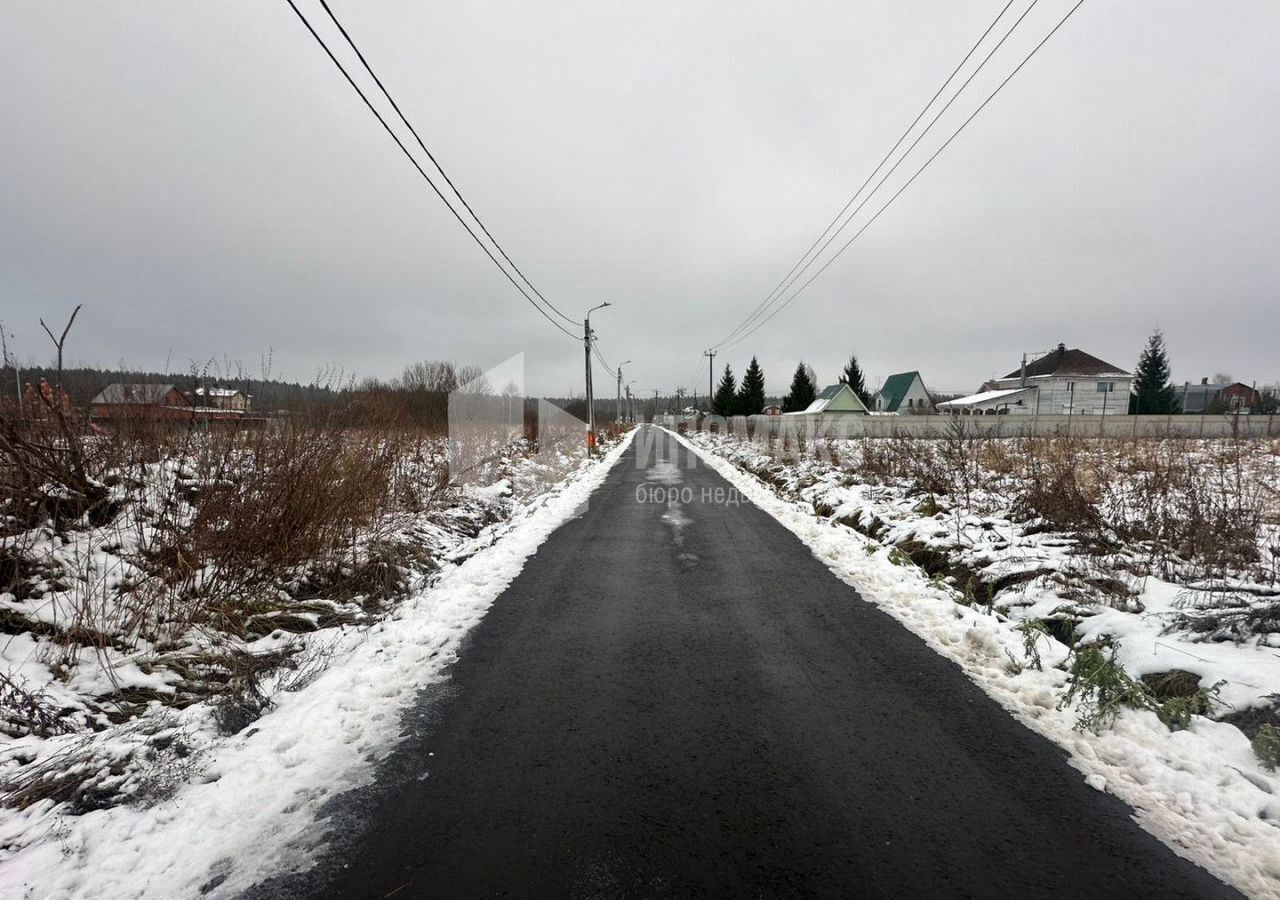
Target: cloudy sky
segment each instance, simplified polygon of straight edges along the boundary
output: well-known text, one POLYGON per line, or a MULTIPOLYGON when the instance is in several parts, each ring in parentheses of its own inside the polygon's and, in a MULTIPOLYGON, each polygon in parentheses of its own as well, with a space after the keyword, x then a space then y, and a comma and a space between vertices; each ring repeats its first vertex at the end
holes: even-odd
MULTIPOLYGON (((581 392, 582 348, 541 319, 489 263, 409 165, 282 0, 203 3, 15 0, 0 31, 0 315, 24 358, 45 356, 35 318, 59 319, 83 302, 70 356, 79 362, 152 368, 237 359, 255 373, 269 351, 274 375, 307 381, 322 367, 388 377, 413 359, 446 357, 487 366, 524 351, 534 392, 581 392)), ((818 3, 665 2, 455 3, 331 0, 331 4, 450 175, 539 291, 571 315, 607 299, 614 307, 595 314, 602 353, 641 388, 706 387, 704 349, 718 342, 777 284, 889 148, 999 10, 1004 0, 836 0, 818 3)), ((1280 382, 1280 180, 1274 176, 1280 140, 1280 5, 1270 0, 1088 0, 996 99, 842 257, 769 324, 719 357, 739 370, 756 353, 778 393, 802 357, 828 382, 853 350, 871 379, 919 368, 932 389, 966 390, 1063 341, 1130 369, 1152 328, 1165 330, 1177 381, 1226 372, 1243 381, 1280 382)), ((1062 0, 1042 0, 897 174, 909 176, 1072 5, 1062 0)), ((325 16, 317 0, 298 1, 319 26, 325 16)))

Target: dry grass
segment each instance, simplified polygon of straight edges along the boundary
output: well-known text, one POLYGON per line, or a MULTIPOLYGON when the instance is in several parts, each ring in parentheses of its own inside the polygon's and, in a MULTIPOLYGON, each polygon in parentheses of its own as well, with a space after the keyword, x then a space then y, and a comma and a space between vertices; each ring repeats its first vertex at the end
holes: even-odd
MULTIPOLYGON (((958 419, 943 439, 900 435, 807 445, 783 435, 754 444, 774 461, 757 473, 782 487, 781 474, 769 470, 781 464, 804 462, 783 488, 797 495, 823 468, 838 472, 842 482, 905 485, 909 494, 919 497, 916 509, 931 518, 946 510, 959 521, 961 515, 1004 517, 1020 523, 1026 532, 1058 532, 1070 535, 1081 552, 1080 582, 1087 593, 1108 596, 1115 605, 1130 606, 1129 573, 1112 571, 1115 553, 1127 547, 1144 561, 1145 570, 1180 584, 1248 581, 1274 587, 1280 581, 1280 442, 1274 439, 1102 438, 1071 436, 997 438, 967 433, 958 419)), ((1243 609, 1221 610, 1223 625, 1240 634, 1271 630, 1280 617, 1273 587, 1270 595, 1243 609)), ((1205 619, 1196 628, 1211 631, 1213 623, 1205 619)))
MULTIPOLYGON (((380 391, 345 404, 245 428, 239 423, 216 427, 134 420, 104 432, 60 404, 23 411, 0 405, 0 588, 42 610, 38 618, 7 610, 0 619, 0 631, 37 634, 46 666, 65 676, 82 663, 88 648, 116 687, 96 701, 116 722, 158 700, 174 707, 216 697, 224 728, 235 731, 267 706, 258 686, 291 655, 263 658, 241 647, 271 632, 305 632, 374 618, 409 591, 409 572, 429 572, 435 566, 426 535, 416 526, 457 501, 438 434, 407 424, 396 399, 380 391), (114 675, 118 659, 182 674, 176 693, 151 696, 127 689, 114 675)), ((0 725, 9 734, 56 731, 57 713, 7 679, 0 691, 16 712, 0 725)), ((471 527, 461 516, 440 524, 447 531, 471 527)))

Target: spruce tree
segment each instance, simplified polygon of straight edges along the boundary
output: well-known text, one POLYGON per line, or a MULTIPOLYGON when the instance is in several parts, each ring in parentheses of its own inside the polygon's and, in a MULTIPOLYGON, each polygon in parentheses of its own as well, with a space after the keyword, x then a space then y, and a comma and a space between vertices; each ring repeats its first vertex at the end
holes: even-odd
POLYGON ((783 400, 783 412, 803 411, 816 399, 817 389, 806 365, 803 361, 798 364, 788 394, 783 400))
POLYGON ((865 386, 865 380, 855 354, 851 354, 849 361, 844 368, 839 382, 849 385, 854 392, 865 405, 870 409, 872 398, 865 386))
POLYGON ((1175 390, 1170 382, 1171 371, 1162 332, 1157 328, 1152 334, 1140 356, 1133 384, 1133 393, 1130 398, 1130 412, 1138 414, 1164 415, 1179 411, 1175 390))
POLYGON ((725 364, 724 373, 717 387, 712 399, 712 411, 715 415, 728 417, 736 414, 736 381, 729 364, 725 364))
POLYGON ((765 376, 754 355, 739 386, 736 402, 736 415, 753 415, 760 414, 763 410, 765 402, 765 376))

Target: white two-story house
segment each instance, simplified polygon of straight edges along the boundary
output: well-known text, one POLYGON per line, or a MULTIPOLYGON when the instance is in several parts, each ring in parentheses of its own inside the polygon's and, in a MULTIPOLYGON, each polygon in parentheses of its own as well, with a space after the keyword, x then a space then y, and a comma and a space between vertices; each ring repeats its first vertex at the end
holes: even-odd
POLYGON ((1056 349, 1045 355, 1027 362, 1005 377, 985 384, 980 393, 937 405, 941 412, 955 414, 1123 415, 1127 415, 1133 375, 1080 349, 1068 349, 1060 343, 1056 349))

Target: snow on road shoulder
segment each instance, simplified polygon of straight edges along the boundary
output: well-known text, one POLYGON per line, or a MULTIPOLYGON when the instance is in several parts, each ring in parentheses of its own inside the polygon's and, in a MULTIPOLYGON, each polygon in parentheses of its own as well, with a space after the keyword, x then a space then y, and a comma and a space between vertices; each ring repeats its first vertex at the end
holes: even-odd
POLYGON ((308 851, 322 841, 326 824, 315 816, 330 798, 371 781, 375 763, 389 754, 399 740, 401 716, 423 686, 443 679, 442 670, 456 658, 460 643, 555 528, 577 515, 629 444, 634 431, 609 451, 599 465, 585 468, 493 530, 490 543, 457 565, 450 565, 429 589, 400 606, 393 617, 368 629, 348 630, 334 649, 335 662, 305 689, 280 697, 278 707, 246 731, 218 743, 198 782, 183 787, 174 798, 147 809, 121 806, 69 818, 27 810, 0 823, 0 845, 26 845, 0 866, 0 896, 18 898, 163 898, 232 896, 269 874, 305 865, 308 851))
POLYGON ((1280 898, 1280 777, 1260 767, 1246 738, 1236 727, 1197 716, 1187 730, 1170 732, 1152 712, 1123 711, 1112 728, 1099 734, 1075 730, 1076 712, 1057 708, 1068 676, 1054 665, 1065 659, 1067 648, 1046 636, 1037 636, 1045 671, 1023 666, 1025 634, 1008 621, 955 602, 950 588, 930 583, 915 567, 895 564, 888 549, 846 527, 816 518, 811 507, 782 499, 772 489, 731 462, 677 435, 694 455, 799 538, 835 574, 919 636, 938 653, 958 664, 967 676, 1026 725, 1064 748, 1089 785, 1116 795, 1135 809, 1137 822, 1172 848, 1251 896, 1280 898))

